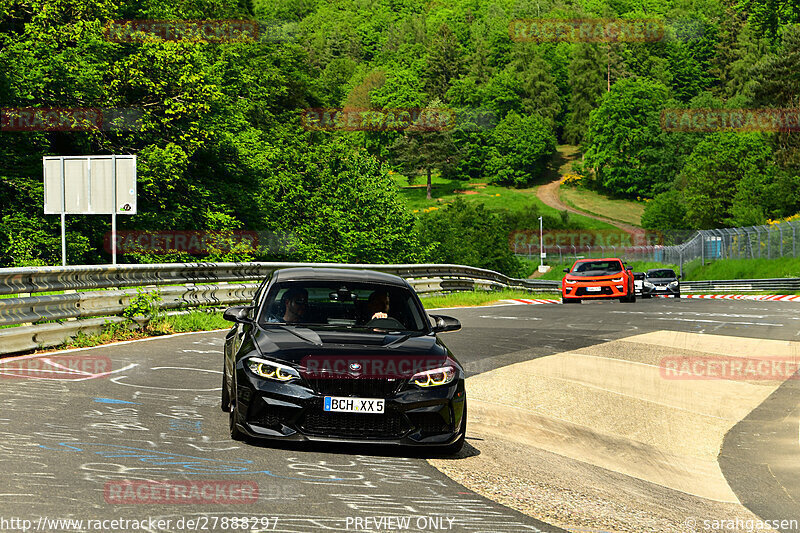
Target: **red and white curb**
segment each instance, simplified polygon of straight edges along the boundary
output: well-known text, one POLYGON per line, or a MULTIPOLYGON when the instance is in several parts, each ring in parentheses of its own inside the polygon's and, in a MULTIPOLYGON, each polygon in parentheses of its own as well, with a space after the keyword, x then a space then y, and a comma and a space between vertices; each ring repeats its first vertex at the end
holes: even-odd
MULTIPOLYGON (((682 294, 681 299, 713 299, 736 300, 763 301, 777 301, 800 302, 800 295, 755 295, 733 294, 682 294)), ((509 299, 501 301, 505 303, 523 305, 556 304, 562 304, 561 299, 509 299)), ((658 298, 666 298, 669 296, 663 295, 652 295, 658 298)))
POLYGON ((800 295, 754 295, 732 294, 686 294, 681 296, 682 298, 703 299, 717 299, 740 300, 767 301, 800 301, 800 295))
POLYGON ((504 302, 522 304, 532 305, 545 304, 560 304, 562 300, 558 299, 509 299, 507 300, 503 300, 504 302))

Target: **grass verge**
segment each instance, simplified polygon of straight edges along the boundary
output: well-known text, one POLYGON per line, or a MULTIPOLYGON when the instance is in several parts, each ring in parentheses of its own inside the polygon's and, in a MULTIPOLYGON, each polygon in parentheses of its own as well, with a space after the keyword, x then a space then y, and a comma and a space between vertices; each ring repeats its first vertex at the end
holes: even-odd
POLYGON ((594 191, 578 187, 561 186, 559 193, 561 200, 566 204, 574 208, 587 213, 636 226, 641 226, 641 218, 646 205, 642 202, 610 198, 594 191))
MULTIPOLYGON (((432 176, 432 200, 426 199, 426 183, 418 179, 415 185, 409 186, 406 178, 398 173, 393 175, 401 197, 406 205, 413 211, 418 213, 442 208, 459 197, 469 202, 479 203, 490 209, 505 209, 512 212, 529 210, 533 205, 540 215, 561 218, 561 211, 546 205, 537 197, 536 186, 518 189, 494 185, 478 180, 463 181, 446 179, 439 176, 432 176)), ((615 230, 615 226, 598 220, 570 213, 568 220, 575 229, 615 230)))
POLYGON ((513 290, 500 290, 498 291, 488 291, 458 292, 445 295, 433 296, 421 298, 422 303, 426 309, 458 307, 468 307, 492 304, 507 299, 526 298, 547 299, 560 298, 560 294, 556 292, 550 293, 533 293, 525 291, 513 290))
POLYGON ((773 259, 725 259, 708 262, 703 266, 698 259, 683 265, 686 278, 692 280, 755 279, 800 277, 800 258, 784 257, 773 259))
POLYGON ((71 340, 59 346, 42 350, 47 351, 53 350, 91 347, 115 342, 140 339, 178 333, 198 331, 205 331, 228 328, 231 324, 222 318, 222 312, 211 310, 194 310, 187 313, 174 315, 166 315, 153 320, 141 329, 135 329, 135 324, 131 321, 107 324, 99 334, 86 334, 82 332, 71 340))

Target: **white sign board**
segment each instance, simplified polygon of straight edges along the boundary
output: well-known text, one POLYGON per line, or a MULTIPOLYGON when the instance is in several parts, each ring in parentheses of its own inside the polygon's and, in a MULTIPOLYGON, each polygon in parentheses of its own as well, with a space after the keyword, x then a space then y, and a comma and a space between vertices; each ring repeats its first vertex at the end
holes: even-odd
POLYGON ((105 155, 101 156, 43 156, 44 178, 44 214, 108 214, 131 215, 136 214, 136 155, 105 155))

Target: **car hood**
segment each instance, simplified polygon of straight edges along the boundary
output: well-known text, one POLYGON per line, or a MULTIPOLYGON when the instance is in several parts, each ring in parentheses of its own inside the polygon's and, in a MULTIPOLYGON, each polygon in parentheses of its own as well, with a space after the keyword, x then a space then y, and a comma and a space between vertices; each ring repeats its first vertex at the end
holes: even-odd
POLYGON ((647 281, 654 284, 667 284, 674 281, 678 281, 677 280, 676 278, 647 278, 646 281, 647 281))
POLYGON ((433 334, 411 335, 391 333, 323 331, 300 327, 290 328, 271 327, 267 329, 255 328, 252 339, 263 356, 296 364, 302 364, 303 360, 309 356, 320 357, 340 357, 344 358, 372 356, 403 357, 423 357, 427 360, 443 363, 450 354, 445 346, 439 342, 433 334))
POLYGON ((617 273, 605 274, 592 274, 588 275, 574 274, 566 274, 563 278, 567 279, 579 281, 594 280, 609 280, 618 278, 623 276, 623 272, 615 272, 617 273))

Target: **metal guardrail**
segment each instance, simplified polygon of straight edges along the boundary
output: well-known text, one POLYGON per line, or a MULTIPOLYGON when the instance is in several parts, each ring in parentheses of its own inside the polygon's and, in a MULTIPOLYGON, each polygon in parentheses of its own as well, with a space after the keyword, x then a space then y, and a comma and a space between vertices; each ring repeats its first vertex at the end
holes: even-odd
POLYGON ((780 291, 793 292, 800 291, 800 278, 775 278, 771 279, 756 279, 722 280, 684 281, 681 282, 681 292, 704 292, 715 291, 728 292, 732 291, 741 292, 776 292, 780 291))
POLYGON ((203 306, 227 306, 249 302, 261 281, 273 270, 290 267, 317 267, 371 269, 402 276, 421 294, 512 288, 535 292, 558 291, 559 281, 514 279, 494 271, 459 265, 354 265, 331 263, 196 263, 189 264, 102 265, 0 269, 0 295, 19 295, 0 299, 0 326, 15 326, 0 329, 0 353, 11 353, 59 345, 80 332, 93 333, 100 331, 107 322, 122 322, 121 314, 138 292, 136 287, 159 287, 161 309, 185 309, 203 306), (60 294, 35 295, 44 292, 64 292, 60 294))

